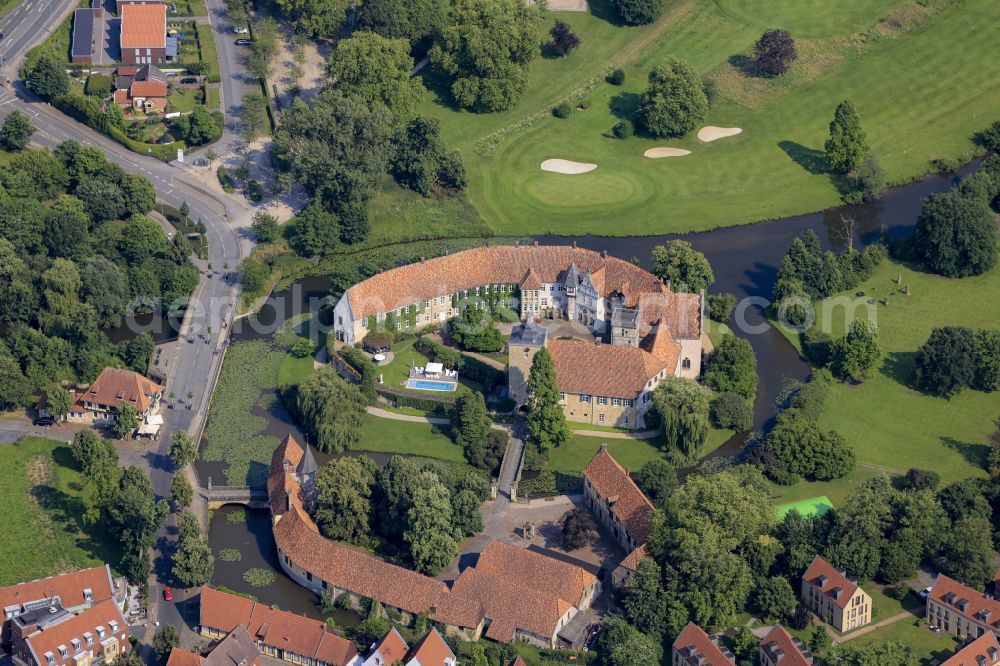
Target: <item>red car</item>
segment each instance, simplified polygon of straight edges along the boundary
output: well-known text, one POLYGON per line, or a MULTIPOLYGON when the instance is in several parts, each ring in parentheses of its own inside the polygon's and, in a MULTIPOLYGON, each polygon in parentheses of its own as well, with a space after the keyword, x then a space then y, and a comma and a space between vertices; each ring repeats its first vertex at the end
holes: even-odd
POLYGON ((171 588, 169 587, 165 587, 163 593, 164 599, 167 601, 171 601, 173 597, 173 593, 171 588))

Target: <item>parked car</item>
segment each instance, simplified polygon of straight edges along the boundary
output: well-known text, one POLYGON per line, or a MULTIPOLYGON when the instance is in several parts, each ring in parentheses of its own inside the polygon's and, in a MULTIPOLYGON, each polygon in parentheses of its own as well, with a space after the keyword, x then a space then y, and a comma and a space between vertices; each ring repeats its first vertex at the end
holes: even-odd
POLYGON ((55 422, 52 417, 44 416, 35 419, 33 423, 36 426, 51 427, 55 422))
POLYGON ((246 27, 235 27, 234 29, 234 33, 237 34, 249 34, 249 29, 246 27))
POLYGON ((931 587, 928 587, 918 593, 919 597, 922 599, 928 599, 932 589, 931 587))
POLYGON ((248 38, 237 38, 234 43, 239 46, 248 46, 252 44, 252 40, 248 38))
POLYGON ((166 601, 170 601, 173 599, 173 595, 172 588, 168 587, 165 587, 163 592, 164 598, 166 601))
POLYGON ((180 80, 181 85, 182 84, 197 84, 199 80, 195 77, 185 77, 180 80))

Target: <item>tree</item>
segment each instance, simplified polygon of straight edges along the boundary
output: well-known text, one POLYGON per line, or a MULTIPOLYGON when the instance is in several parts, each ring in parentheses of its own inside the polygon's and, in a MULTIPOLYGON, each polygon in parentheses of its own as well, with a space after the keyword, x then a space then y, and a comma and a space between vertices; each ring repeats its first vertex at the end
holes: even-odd
POLYGON ((199 146, 213 141, 221 132, 221 124, 219 118, 202 105, 196 105, 192 113, 188 117, 188 128, 185 139, 189 146, 199 146))
POLYGON ((754 57, 757 70, 768 76, 778 76, 785 73, 791 64, 797 57, 794 40, 788 30, 772 29, 764 32, 755 44, 754 57))
POLYGON ((850 575, 862 581, 871 580, 879 570, 883 544, 892 521, 893 489, 887 476, 881 475, 863 481, 838 510, 835 524, 831 530, 825 555, 829 561, 839 568, 846 570, 850 575))
POLYGON ((121 566, 123 572, 132 583, 137 584, 146 579, 149 569, 148 549, 155 543, 156 534, 168 512, 168 507, 165 501, 157 502, 151 483, 145 471, 133 466, 126 469, 120 478, 118 487, 113 493, 106 506, 109 522, 110 532, 117 535, 123 556, 121 566))
POLYGON ((139 655, 137 650, 128 650, 130 651, 120 652, 110 663, 114 666, 146 666, 145 660, 139 655))
POLYGON ((977 390, 992 392, 1000 389, 1000 329, 985 329, 976 331, 974 338, 974 343, 976 354, 976 367, 975 376, 972 384, 977 390))
POLYGON ((116 184, 104 179, 86 180, 76 188, 75 195, 83 201, 85 210, 95 223, 124 218, 126 211, 126 203, 121 188, 116 184))
POLYGON ((480 510, 482 502, 472 490, 463 490, 453 495, 452 506, 452 518, 454 532, 456 539, 461 539, 483 530, 483 518, 480 510))
POLYGON ((975 362, 976 355, 974 335, 971 329, 964 327, 951 326, 933 329, 928 339, 917 351, 915 359, 915 374, 917 383, 924 392, 945 397, 955 395, 974 381, 976 369, 975 362))
POLYGON ((543 347, 533 357, 526 388, 528 393, 528 411, 526 419, 529 432, 543 453, 568 440, 570 434, 564 413, 559 403, 560 395, 556 381, 554 362, 550 353, 543 347))
POLYGON ((726 392, 714 397, 710 404, 710 415, 712 423, 718 428, 735 430, 741 432, 749 431, 753 424, 753 408, 747 399, 741 395, 726 392))
POLYGON ((280 233, 280 227, 277 218, 270 214, 264 211, 257 211, 254 215, 251 225, 252 231, 256 234, 258 243, 268 243, 277 239, 280 233))
POLYGON ((957 520, 947 534, 943 551, 945 561, 942 566, 942 571, 974 588, 983 588, 992 578, 996 568, 992 563, 997 554, 993 547, 991 536, 992 527, 988 518, 981 516, 969 516, 957 520))
POLYGON ((640 560, 636 571, 628 580, 624 605, 626 616, 640 631, 650 634, 662 634, 665 629, 666 611, 666 596, 663 589, 661 568, 653 558, 646 557, 640 560))
POLYGON ((118 454, 111 442, 103 439, 90 429, 82 429, 75 434, 70 447, 71 451, 84 479, 95 488, 95 505, 89 507, 88 522, 92 524, 96 518, 96 513, 102 509, 101 505, 111 496, 118 473, 118 454))
POLYGON ((901 483, 904 490, 919 490, 926 489, 935 490, 940 482, 940 476, 937 472, 918 469, 916 468, 910 468, 904 476, 901 483))
POLYGON ((413 459, 394 455, 389 460, 384 467, 376 472, 377 482, 375 486, 376 493, 372 501, 377 508, 374 513, 373 524, 380 534, 388 538, 397 538, 406 529, 409 511, 413 504, 413 497, 421 478, 420 468, 413 459))
POLYGON ((312 203, 304 209, 295 217, 291 227, 291 235, 289 243, 296 252, 303 256, 323 256, 333 251, 339 242, 340 232, 339 220, 336 214, 327 211, 318 203, 312 203))
POLYGON ((459 396, 452 411, 451 422, 452 428, 451 432, 453 440, 464 449, 474 445, 483 445, 491 429, 491 422, 487 416, 485 403, 482 393, 476 393, 466 393, 459 396))
POLYGON ((127 222, 120 245, 120 250, 131 265, 140 263, 155 255, 163 252, 168 246, 168 240, 162 227, 154 220, 144 215, 134 215, 127 222))
POLYGON ((878 335, 876 325, 870 321, 855 321, 850 324, 849 330, 846 336, 835 341, 832 347, 831 360, 831 368, 834 374, 843 379, 859 383, 873 376, 881 357, 881 352, 878 342, 878 335))
POLYGON ((119 439, 123 439, 129 436, 138 428, 140 424, 137 411, 134 405, 126 400, 122 400, 118 406, 116 418, 112 429, 114 433, 119 439))
POLYGON ((576 508, 564 514, 560 521, 560 533, 562 547, 566 550, 575 550, 591 544, 598 536, 596 525, 588 512, 584 509, 576 508))
POLYGON ((639 25, 651 23, 657 19, 661 15, 663 7, 663 0, 613 0, 612 4, 619 15, 624 22, 630 25, 639 25))
POLYGON ((833 431, 823 431, 813 420, 802 418, 782 420, 768 434, 767 445, 776 457, 778 464, 789 473, 811 480, 831 480, 845 476, 854 469, 856 462, 855 453, 842 436, 833 431))
POLYGON ((830 170, 836 174, 846 174, 856 170, 869 150, 865 133, 861 126, 860 119, 854 106, 850 100, 845 100, 840 103, 835 111, 834 118, 830 124, 830 134, 825 145, 827 163, 830 170))
POLYGON ((163 624, 157 631, 154 638, 154 647, 157 657, 161 663, 166 663, 173 648, 179 646, 179 635, 177 630, 174 626, 167 624, 163 624))
POLYGON ((701 79, 690 65, 678 59, 671 57, 650 73, 648 79, 649 86, 644 94, 638 113, 639 120, 649 133, 657 137, 680 137, 692 131, 705 120, 708 112, 708 102, 701 79))
POLYGON ((171 484, 171 497, 178 508, 184 508, 189 507, 193 499, 193 489, 190 483, 182 471, 179 471, 174 474, 171 484))
POLYGON ((393 158, 391 168, 394 177, 399 184, 428 197, 434 190, 445 193, 457 192, 464 188, 466 180, 464 164, 457 153, 447 154, 445 145, 440 135, 440 120, 435 117, 416 117, 404 127, 397 131, 396 144, 396 152, 393 158))
POLYGON ((764 579, 758 586, 755 592, 755 606, 765 619, 778 622, 784 622, 791 618, 797 605, 798 600, 788 581, 782 577, 775 576, 764 579))
POLYGON ((868 152, 858 169, 855 183, 861 202, 868 203, 876 200, 887 187, 887 176, 873 153, 868 152))
POLYGON ((491 429, 484 440, 472 443, 464 448, 464 453, 467 461, 474 467, 492 473, 498 470, 507 446, 509 438, 506 431, 491 429))
POLYGON ((507 110, 519 99, 527 84, 527 67, 538 51, 537 35, 541 25, 544 9, 536 4, 529 5, 518 0, 457 0, 453 5, 450 24, 443 28, 436 43, 429 53, 432 64, 441 71, 450 84, 451 97, 458 106, 478 112, 493 112, 507 110))
POLYGON ((638 484, 646 496, 658 510, 666 510, 669 501, 678 484, 677 474, 673 466, 664 459, 655 459, 647 462, 639 469, 638 484))
POLYGON ((74 397, 70 392, 60 386, 56 385, 49 388, 46 392, 46 410, 54 419, 58 420, 68 413, 74 402, 74 397))
POLYGON ((710 294, 706 296, 706 301, 708 308, 710 318, 716 322, 723 324, 728 323, 731 317, 736 303, 736 296, 727 292, 722 294, 710 294))
POLYGON ((258 261, 253 257, 248 257, 240 263, 239 270, 241 283, 245 292, 253 294, 258 294, 262 292, 270 277, 270 271, 268 267, 258 261))
POLYGON ((563 57, 579 46, 580 41, 569 25, 562 20, 556 20, 550 32, 551 40, 548 45, 551 52, 558 57, 563 57))
POLYGON ((883 664, 890 664, 902 666, 917 666, 918 662, 907 645, 896 641, 877 641, 859 645, 851 643, 839 646, 832 651, 829 661, 846 666, 879 666, 883 664))
POLYGON ((122 268, 102 256, 98 255, 85 259, 80 268, 81 284, 80 294, 84 302, 94 307, 100 327, 104 328, 118 326, 128 311, 130 296, 127 274, 122 268))
POLYGON ((983 274, 996 265, 997 251, 997 226, 986 203, 977 198, 953 192, 930 195, 924 199, 921 213, 918 218, 914 236, 914 245, 917 254, 929 271, 950 277, 964 277, 983 274))
POLYGON ((70 92, 69 78, 63 66, 58 63, 50 55, 43 55, 31 68, 28 75, 28 87, 46 101, 51 101, 56 97, 70 92))
POLYGON ((187 511, 182 511, 178 518, 178 537, 177 546, 173 559, 174 564, 172 572, 179 582, 186 587, 193 587, 203 585, 211 579, 214 569, 214 561, 208 541, 204 535, 196 518, 187 511))
POLYGON ((682 240, 674 240, 669 242, 664 246, 655 246, 652 251, 654 262, 653 273, 658 277, 670 283, 672 291, 682 291, 699 292, 705 289, 714 282, 714 275, 710 264, 704 254, 693 249, 690 243, 682 240))
POLYGON ((410 77, 414 65, 409 44, 405 39, 388 39, 372 32, 358 32, 348 39, 339 41, 328 63, 327 74, 345 95, 358 97, 368 105, 383 104, 394 117, 397 124, 403 124, 411 118, 425 91, 419 77, 410 77))
POLYGON ((0 129, 0 147, 9 152, 22 150, 27 146, 32 135, 37 129, 25 114, 17 110, 13 110, 9 113, 0 129))
POLYGON ((151 182, 140 174, 127 174, 120 180, 120 185, 124 199, 126 213, 132 215, 146 213, 153 209, 156 201, 156 191, 151 182))
POLYGON ((420 485, 413 494, 412 504, 407 515, 408 526, 403 535, 404 541, 409 545, 410 555, 415 568, 419 571, 435 576, 454 559, 458 552, 458 543, 454 537, 451 502, 448 490, 432 472, 421 472, 420 485))
POLYGON ((278 0, 277 5, 283 14, 290 20, 297 33, 302 33, 315 38, 333 39, 337 37, 345 20, 347 9, 353 5, 347 0, 278 0))
POLYGON ((296 409, 306 430, 316 438, 316 446, 322 451, 337 452, 351 449, 360 440, 364 407, 364 401, 358 389, 339 377, 332 369, 322 368, 300 384, 296 401, 296 409))
POLYGON ((332 460, 321 467, 316 476, 317 496, 316 520, 324 535, 332 539, 349 541, 363 544, 370 533, 369 520, 371 509, 370 499, 374 480, 374 464, 367 458, 344 457, 332 460))
POLYGON ((599 635, 597 651, 600 658, 600 662, 606 666, 644 666, 661 663, 662 655, 662 645, 658 637, 648 635, 643 633, 620 618, 612 617, 605 625, 604 629, 599 635))
POLYGON ((688 461, 695 460, 699 457, 709 429, 709 407, 711 392, 691 380, 669 377, 654 389, 652 398, 653 406, 661 421, 665 437, 664 445, 666 450, 675 452, 688 461))
POLYGON ((704 383, 715 391, 735 393, 749 401, 755 398, 758 379, 756 368, 756 357, 750 343, 744 339, 727 334, 722 340, 710 358, 703 376, 704 383))
POLYGON ((197 458, 198 452, 198 445, 190 436, 186 430, 181 429, 175 432, 171 439, 169 454, 174 463, 178 468, 182 468, 193 462, 197 458))
POLYGON ((255 91, 244 95, 242 99, 242 109, 240 113, 240 121, 244 132, 250 143, 256 138, 258 134, 267 122, 267 103, 261 93, 255 91))
POLYGON ((690 475, 674 494, 673 504, 674 510, 674 527, 702 535, 714 534, 714 542, 720 549, 729 552, 745 546, 768 531, 773 521, 773 511, 770 505, 770 492, 768 484, 761 474, 750 466, 738 466, 709 477, 690 475))
POLYGON ((493 325, 492 313, 486 307, 480 307, 475 303, 469 303, 462 308, 460 316, 449 320, 449 331, 457 343, 464 348, 473 351, 489 353, 497 352, 504 348, 507 339, 493 325))
POLYGON ((832 644, 832 640, 827 632, 826 627, 818 626, 813 629, 813 631, 808 641, 808 648, 813 654, 824 653, 829 650, 832 644))

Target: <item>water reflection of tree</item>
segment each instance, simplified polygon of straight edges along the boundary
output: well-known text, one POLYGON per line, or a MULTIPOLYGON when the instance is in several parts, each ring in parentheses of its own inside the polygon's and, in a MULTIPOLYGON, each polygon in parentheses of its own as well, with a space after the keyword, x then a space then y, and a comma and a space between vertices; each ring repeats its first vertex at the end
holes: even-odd
POLYGON ((869 204, 865 204, 837 207, 823 212, 823 225, 826 230, 826 238, 831 250, 838 253, 845 251, 849 248, 849 240, 853 239, 854 249, 859 249, 878 240, 885 226, 882 217, 884 206, 879 200, 869 204))

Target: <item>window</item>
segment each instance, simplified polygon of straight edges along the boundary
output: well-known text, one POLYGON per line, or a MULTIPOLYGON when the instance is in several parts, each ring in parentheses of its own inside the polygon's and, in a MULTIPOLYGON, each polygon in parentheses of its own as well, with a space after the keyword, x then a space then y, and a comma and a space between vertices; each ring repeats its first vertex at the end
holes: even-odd
POLYGON ((106 631, 104 627, 102 626, 97 626, 96 629, 99 638, 103 639, 105 635, 106 631))
POLYGON ((83 590, 83 594, 85 601, 89 602, 93 602, 93 592, 91 588, 87 588, 83 590))
POLYGON ((57 649, 61 657, 65 659, 69 656, 68 650, 66 646, 64 645, 59 645, 57 649))
POLYGON ((598 404, 601 405, 606 405, 608 404, 606 396, 599 396, 598 399, 598 404))
POLYGON ((588 394, 580 394, 579 399, 581 403, 590 403, 592 398, 592 396, 588 394))
POLYGON ((118 621, 111 620, 113 621, 109 621, 109 625, 112 631, 112 632, 116 632, 119 630, 119 626, 117 622, 118 621))
POLYGON ((80 640, 74 637, 71 641, 71 646, 75 652, 77 652, 82 648, 82 644, 80 640))
POLYGON ((616 397, 612 397, 612 405, 615 406, 621 406, 621 399, 616 397))
POLYGON ((93 635, 92 633, 88 631, 83 634, 83 636, 85 640, 87 645, 92 645, 93 643, 93 635))
POLYGON ((396 329, 399 330, 402 328, 402 322, 397 321, 396 324, 396 329))
POLYGON ((684 358, 682 362, 682 368, 686 370, 692 369, 691 368, 691 362, 690 358, 684 358))
POLYGON ((343 318, 342 316, 338 316, 338 324, 342 326, 343 324, 343 318))
POLYGON ((598 421, 601 425, 605 423, 605 414, 603 413, 599 413, 598 416, 598 421))
POLYGON ((632 407, 634 404, 634 400, 632 399, 623 399, 623 403, 625 407, 632 407))
POLYGON ((566 398, 566 396, 564 392, 560 392, 560 400, 561 402, 565 402, 566 398))

